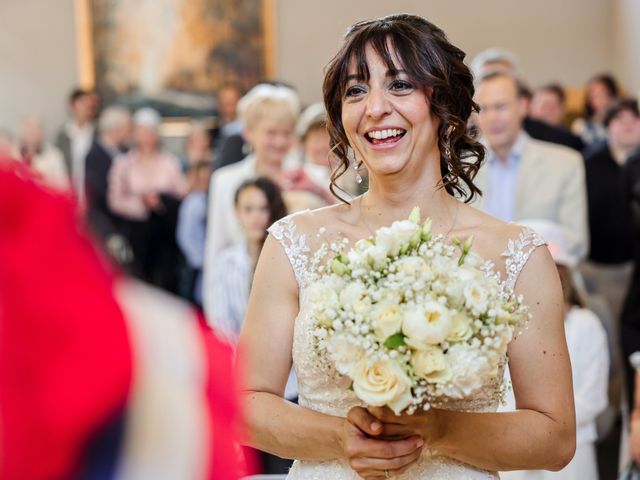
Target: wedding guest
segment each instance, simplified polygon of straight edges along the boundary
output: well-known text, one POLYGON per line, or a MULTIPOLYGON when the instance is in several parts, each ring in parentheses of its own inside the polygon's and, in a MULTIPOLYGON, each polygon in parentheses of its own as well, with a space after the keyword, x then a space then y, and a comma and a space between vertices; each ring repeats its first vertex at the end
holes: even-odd
POLYGON ((505 221, 515 221, 526 218, 537 218, 549 220, 560 224, 564 230, 570 252, 578 258, 584 258, 588 249, 588 229, 584 168, 581 156, 569 148, 533 139, 524 132, 522 125, 526 112, 526 104, 518 95, 517 80, 508 73, 494 72, 478 79, 475 99, 481 108, 476 120, 488 152, 488 160, 479 171, 475 181, 484 194, 474 205, 505 221))
POLYGON ((551 83, 543 86, 535 91, 529 107, 529 113, 531 118, 542 121, 550 125, 560 128, 564 128, 565 108, 565 104, 566 98, 564 90, 560 85, 551 83))
POLYGON ((132 224, 133 272, 144 280, 171 291, 177 291, 177 269, 179 253, 175 240, 175 232, 178 208, 181 200, 188 192, 188 184, 181 170, 179 160, 162 149, 159 133, 161 117, 154 109, 144 108, 137 111, 134 116, 134 147, 127 153, 115 158, 109 177, 108 206, 116 213, 128 219, 132 224))
POLYGON ((127 150, 130 145, 132 132, 132 124, 130 112, 123 107, 109 106, 101 114, 98 123, 99 135, 86 156, 85 173, 85 191, 87 207, 86 216, 93 233, 106 244, 111 236, 118 235, 128 239, 128 230, 125 219, 112 211, 108 204, 107 198, 109 174, 114 160, 117 156, 127 150))
POLYGON ((195 303, 198 307, 202 308, 202 272, 206 242, 206 232, 207 210, 208 190, 212 167, 210 162, 203 161, 192 166, 191 171, 192 188, 181 204, 179 209, 176 233, 176 239, 179 247, 186 260, 187 264, 184 273, 184 288, 186 298, 195 303))
POLYGON ((299 113, 300 105, 297 94, 291 89, 283 86, 267 84, 259 84, 247 93, 238 103, 239 116, 245 126, 244 134, 252 148, 253 153, 240 162, 215 170, 210 183, 207 228, 207 241, 204 270, 204 304, 207 315, 211 313, 210 294, 213 288, 211 273, 215 267, 218 253, 227 247, 241 242, 243 238, 242 232, 234 211, 234 196, 237 189, 243 182, 256 176, 265 176, 276 183, 280 181, 284 169, 289 168, 285 160, 295 141, 294 126, 299 113))
POLYGON ((70 118, 60 130, 57 136, 55 144, 63 153, 67 170, 71 179, 72 187, 78 197, 80 204, 84 201, 84 181, 85 174, 84 170, 86 157, 95 139, 95 127, 93 122, 96 114, 96 97, 92 91, 76 88, 70 93, 68 102, 70 118))
MULTIPOLYGON (((597 438, 596 419, 608 404, 609 355, 606 332, 597 316, 588 308, 574 281, 574 270, 577 264, 577 258, 571 255, 566 247, 562 228, 552 222, 541 220, 528 220, 521 223, 535 230, 548 242, 548 247, 556 264, 562 287, 564 299, 564 324, 572 370, 577 432, 576 437, 577 444, 575 454, 570 463, 559 472, 540 471, 500 472, 501 479, 508 480, 598 480, 598 469, 595 445, 597 438)), ((512 411, 516 408, 513 394, 508 392, 506 406, 501 407, 501 411, 512 411)))
POLYGON ((193 121, 190 126, 189 133, 185 141, 184 148, 184 153, 180 158, 181 165, 184 173, 188 176, 190 168, 201 163, 213 163, 213 154, 211 142, 211 137, 205 124, 200 121, 193 121))
POLYGON ((615 79, 611 74, 599 74, 592 78, 587 85, 585 103, 583 116, 575 120, 571 125, 571 129, 576 135, 580 136, 587 146, 597 143, 606 139, 606 128, 603 123, 606 112, 613 102, 619 95, 619 88, 615 79))
POLYGON ((48 185, 61 191, 69 191, 71 186, 62 154, 58 148, 46 142, 43 122, 37 117, 31 116, 23 119, 19 133, 19 151, 20 157, 33 171, 38 173, 44 181, 48 185))
MULTIPOLYGON (((492 48, 478 54, 471 63, 474 76, 477 80, 492 72, 510 73, 517 80, 521 74, 517 66, 515 55, 508 51, 500 49, 492 48)), ((523 120, 523 129, 530 136, 535 139, 567 146, 579 152, 583 150, 585 145, 579 136, 575 135, 566 129, 557 127, 527 115, 523 120)), ((528 104, 531 99, 531 93, 522 80, 518 80, 518 96, 526 103, 528 112, 528 104)))
POLYGON ((589 293, 604 295, 616 325, 619 320, 625 293, 629 284, 632 268, 634 241, 626 191, 626 164, 629 158, 640 146, 640 115, 637 101, 633 99, 623 99, 615 101, 603 118, 603 124, 607 130, 607 140, 603 143, 595 146, 585 154, 585 164, 588 205, 590 239, 591 243, 587 262, 582 265, 582 271, 589 293))

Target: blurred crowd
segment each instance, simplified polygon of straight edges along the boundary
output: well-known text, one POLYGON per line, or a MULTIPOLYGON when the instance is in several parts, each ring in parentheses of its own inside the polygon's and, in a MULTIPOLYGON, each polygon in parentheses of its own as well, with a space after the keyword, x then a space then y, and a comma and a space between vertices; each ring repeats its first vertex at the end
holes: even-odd
MULTIPOLYGON (((303 106, 294 88, 281 82, 264 82, 246 91, 231 83, 216 91, 218 114, 214 122, 193 118, 181 150, 170 152, 163 144, 161 115, 150 107, 131 112, 119 105, 103 105, 95 90, 73 89, 68 98, 69 117, 58 126, 52 143, 41 120, 35 115, 24 118, 14 131, 0 129, 0 154, 21 160, 50 188, 75 196, 78 211, 97 242, 121 269, 140 280, 180 296, 204 311, 208 323, 233 346, 237 340, 245 313, 254 269, 270 224, 288 214, 351 199, 368 188, 365 167, 351 169, 334 182, 334 170, 323 104, 303 106)), ((564 87, 554 82, 534 88, 521 77, 517 59, 508 51, 493 49, 481 53, 470 64, 476 80, 476 101, 480 108, 468 122, 479 134, 489 154, 476 179, 484 195, 474 205, 505 221, 530 224, 547 238, 565 288, 567 336, 572 357, 578 426, 579 469, 573 478, 613 478, 617 470, 620 440, 627 428, 626 419, 640 419, 640 400, 635 397, 635 369, 626 358, 640 349, 640 114, 637 100, 628 95, 610 74, 597 74, 585 84, 583 112, 568 112, 564 87)), ((640 462, 640 420, 631 423, 630 450, 640 462)), ((287 396, 295 401, 295 380, 292 376, 287 396)), ((548 478, 541 472, 528 472, 524 478, 548 478)))

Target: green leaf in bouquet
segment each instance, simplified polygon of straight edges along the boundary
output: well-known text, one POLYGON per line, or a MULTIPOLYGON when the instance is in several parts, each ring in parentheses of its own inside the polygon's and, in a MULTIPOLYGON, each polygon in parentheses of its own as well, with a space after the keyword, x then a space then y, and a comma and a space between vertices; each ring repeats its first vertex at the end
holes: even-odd
POLYGON ((403 333, 399 332, 390 336, 385 340, 384 345, 387 348, 392 349, 396 349, 407 344, 405 342, 405 337, 403 333))

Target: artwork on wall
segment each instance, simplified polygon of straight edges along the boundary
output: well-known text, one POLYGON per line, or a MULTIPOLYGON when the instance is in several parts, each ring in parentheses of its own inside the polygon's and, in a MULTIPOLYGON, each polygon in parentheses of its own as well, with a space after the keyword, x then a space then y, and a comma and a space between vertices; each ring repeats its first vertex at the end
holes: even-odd
POLYGON ((271 18, 275 11, 274 0, 76 0, 76 15, 78 19, 79 42, 84 43, 79 50, 81 76, 86 77, 83 83, 92 83, 106 103, 117 101, 133 108, 143 105, 152 105, 167 116, 200 115, 214 111, 214 94, 224 83, 237 83, 246 89, 273 74, 273 24, 271 18))

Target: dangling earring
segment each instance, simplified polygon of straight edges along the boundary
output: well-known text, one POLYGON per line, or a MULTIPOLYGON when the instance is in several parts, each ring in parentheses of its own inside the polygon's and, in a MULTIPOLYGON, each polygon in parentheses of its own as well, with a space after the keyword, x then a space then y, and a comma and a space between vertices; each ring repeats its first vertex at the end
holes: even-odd
POLYGON ((363 182, 363 179, 359 171, 362 162, 353 161, 353 167, 355 171, 356 175, 356 181, 359 185, 360 184, 363 182))
POLYGON ((364 181, 359 171, 360 168, 362 164, 362 162, 358 162, 355 156, 355 153, 352 148, 348 148, 347 151, 347 158, 352 165, 355 172, 357 185, 358 184, 360 184, 364 181))

